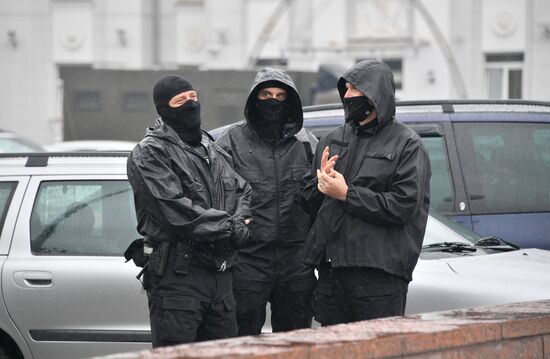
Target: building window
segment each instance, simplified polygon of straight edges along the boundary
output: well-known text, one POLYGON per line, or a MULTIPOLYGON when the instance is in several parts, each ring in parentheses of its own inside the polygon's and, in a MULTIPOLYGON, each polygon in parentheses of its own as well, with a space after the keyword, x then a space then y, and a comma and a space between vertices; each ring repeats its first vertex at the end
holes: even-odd
POLYGON ((137 111, 148 110, 150 107, 150 100, 148 92, 128 92, 123 95, 123 110, 137 111))
MULTIPOLYGON (((402 59, 398 58, 382 58, 381 61, 388 65, 388 66, 392 72, 394 77, 395 85, 396 90, 401 90, 402 88, 402 59)), ((357 63, 364 60, 369 60, 373 58, 358 58, 357 57, 356 62, 357 63)))
POLYGON ((255 64, 257 67, 268 66, 275 66, 284 67, 288 65, 288 60, 284 58, 257 58, 255 64))
POLYGON ((487 90, 487 97, 491 99, 522 99, 523 53, 502 53, 500 54, 486 54, 485 58, 486 62, 487 90))
POLYGON ((75 91, 74 96, 74 102, 75 106, 78 110, 91 111, 97 111, 101 109, 101 96, 99 91, 75 91))
POLYGON ((383 59, 383 60, 390 68, 394 76, 394 78, 396 90, 398 90, 402 89, 402 59, 383 59))

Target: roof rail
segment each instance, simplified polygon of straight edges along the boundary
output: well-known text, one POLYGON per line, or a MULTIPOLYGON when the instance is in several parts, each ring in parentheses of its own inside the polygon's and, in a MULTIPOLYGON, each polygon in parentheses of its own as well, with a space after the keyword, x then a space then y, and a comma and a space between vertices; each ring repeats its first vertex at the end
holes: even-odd
MULTIPOLYGON (((446 111, 451 111, 453 105, 477 105, 475 104, 484 105, 526 105, 550 107, 550 102, 543 101, 523 100, 518 99, 504 100, 487 100, 484 99, 480 100, 425 100, 403 101, 397 101, 395 106, 423 106, 440 105, 447 109, 446 111)), ((339 103, 334 103, 332 104, 327 104, 308 106, 303 107, 304 112, 341 109, 342 105, 339 103)))
POLYGON ((303 109, 304 112, 318 111, 321 110, 331 110, 342 109, 342 104, 340 103, 335 103, 331 104, 325 104, 308 106, 304 106, 303 109))
POLYGON ((130 151, 84 151, 80 152, 42 152, 20 153, 0 153, 0 158, 20 158, 27 157, 26 167, 43 167, 47 166, 49 158, 56 157, 60 158, 63 157, 69 157, 73 158, 80 157, 128 157, 130 151))
POLYGON ((483 105, 499 104, 504 105, 531 105, 546 106, 550 107, 550 102, 541 101, 525 100, 516 99, 500 100, 491 99, 471 100, 466 100, 459 99, 455 100, 427 100, 405 101, 397 101, 396 104, 398 106, 407 106, 430 105, 474 105, 478 104, 483 105))

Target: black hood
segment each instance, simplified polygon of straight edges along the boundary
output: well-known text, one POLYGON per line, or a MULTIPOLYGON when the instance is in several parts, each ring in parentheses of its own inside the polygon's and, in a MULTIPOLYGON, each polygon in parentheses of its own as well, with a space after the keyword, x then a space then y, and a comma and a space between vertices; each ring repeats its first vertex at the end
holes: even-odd
POLYGON ((373 103, 377 111, 378 125, 380 128, 394 119, 395 113, 395 84, 392 72, 386 64, 380 61, 370 60, 365 60, 356 64, 342 75, 338 82, 337 86, 341 100, 343 99, 346 92, 346 82, 348 82, 368 97, 373 103))
POLYGON ((289 102, 289 110, 290 114, 288 123, 285 127, 285 131, 284 135, 288 137, 297 133, 302 129, 303 123, 303 119, 302 104, 295 85, 291 78, 285 71, 274 68, 265 67, 260 69, 256 75, 254 82, 252 86, 245 106, 244 113, 245 118, 250 127, 256 131, 253 107, 255 102, 258 101, 257 97, 258 91, 262 88, 264 83, 267 82, 275 81, 284 85, 280 87, 287 89, 287 99, 289 102))

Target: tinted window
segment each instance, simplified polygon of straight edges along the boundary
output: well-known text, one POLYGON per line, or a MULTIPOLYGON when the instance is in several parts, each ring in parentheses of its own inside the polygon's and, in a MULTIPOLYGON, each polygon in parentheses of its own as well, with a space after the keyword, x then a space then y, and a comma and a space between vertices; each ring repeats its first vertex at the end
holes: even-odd
POLYGON ((138 237, 132 191, 127 181, 53 181, 43 182, 40 186, 31 217, 31 246, 34 254, 49 254, 114 255, 121 255, 132 240, 138 237))
POLYGON ((550 128, 549 124, 525 123, 460 123, 455 125, 460 157, 465 181, 470 199, 470 209, 473 214, 488 214, 530 212, 541 212, 550 210, 550 128))
POLYGON ((444 140, 442 137, 423 137, 422 139, 429 154, 431 166, 432 174, 430 182, 430 207, 435 210, 442 213, 452 212, 454 206, 453 203, 454 193, 452 185, 449 163, 446 153, 447 153, 444 140))
POLYGON ((2 231, 4 223, 12 196, 17 184, 16 182, 0 182, 0 234, 2 231))

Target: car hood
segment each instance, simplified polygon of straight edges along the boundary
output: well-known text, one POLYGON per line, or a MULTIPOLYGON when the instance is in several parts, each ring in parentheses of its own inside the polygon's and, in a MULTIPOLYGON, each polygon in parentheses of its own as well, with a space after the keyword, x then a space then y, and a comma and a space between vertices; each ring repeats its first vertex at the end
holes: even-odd
POLYGON ((463 275, 478 275, 490 269, 490 276, 492 277, 496 275, 495 271, 498 271, 498 275, 504 278, 543 279, 550 283, 550 255, 550 251, 538 249, 523 249, 519 250, 502 253, 478 256, 454 258, 446 258, 441 260, 445 262, 457 273, 463 275))
POLYGON ((535 249, 523 249, 517 251, 495 254, 428 260, 420 259, 413 274, 413 280, 410 284, 407 299, 406 314, 457 309, 516 302, 546 299, 550 298, 550 251, 535 249))

